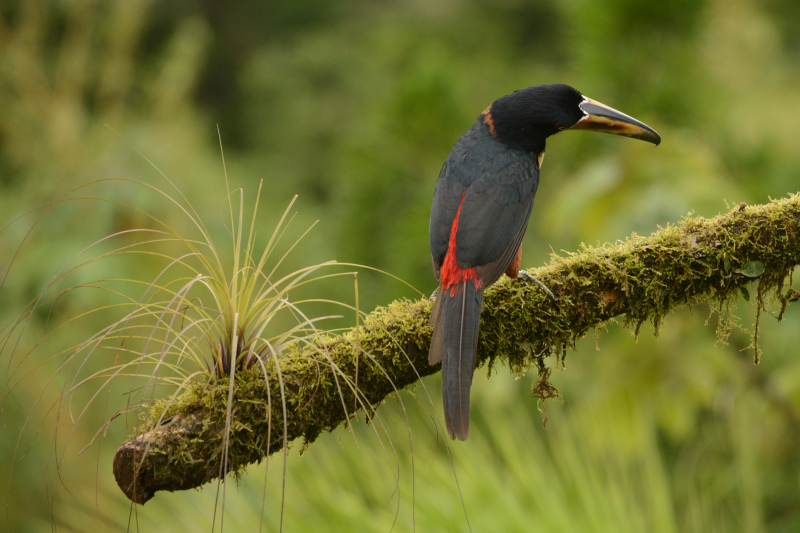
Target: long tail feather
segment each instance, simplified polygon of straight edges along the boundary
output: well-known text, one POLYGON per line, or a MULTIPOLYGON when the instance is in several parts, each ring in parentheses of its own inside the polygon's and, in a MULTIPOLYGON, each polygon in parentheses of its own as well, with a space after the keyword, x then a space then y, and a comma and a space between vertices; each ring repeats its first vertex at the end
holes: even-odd
POLYGON ((471 280, 466 280, 452 296, 448 290, 440 291, 431 320, 435 325, 433 340, 429 354, 429 362, 442 360, 443 405, 448 432, 452 439, 466 440, 469 431, 470 391, 474 369, 481 313, 483 305, 483 290, 476 288, 471 280))

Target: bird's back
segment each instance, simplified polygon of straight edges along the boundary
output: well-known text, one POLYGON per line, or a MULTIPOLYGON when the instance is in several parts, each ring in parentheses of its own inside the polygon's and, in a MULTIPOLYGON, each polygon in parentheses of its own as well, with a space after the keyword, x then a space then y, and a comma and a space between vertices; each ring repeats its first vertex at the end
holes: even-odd
MULTIPOLYGON (((437 276, 446 255, 452 226, 461 205, 455 251, 457 263, 462 268, 479 267, 497 262, 516 243, 507 262, 512 260, 527 224, 538 183, 539 171, 536 154, 507 146, 493 137, 482 116, 454 145, 444 164, 437 183, 432 207, 429 237, 433 262, 437 276)), ((490 284, 498 275, 484 281, 490 284)), ((507 263, 499 272, 507 268, 507 263)))

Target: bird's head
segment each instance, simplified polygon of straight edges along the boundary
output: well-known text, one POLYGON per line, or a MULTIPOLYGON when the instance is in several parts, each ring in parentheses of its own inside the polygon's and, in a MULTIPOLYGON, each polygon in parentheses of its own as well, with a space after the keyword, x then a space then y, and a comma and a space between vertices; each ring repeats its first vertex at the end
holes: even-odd
POLYGON ((506 144, 540 153, 544 150, 546 137, 567 129, 597 131, 640 139, 659 145, 661 138, 653 129, 641 122, 612 108, 584 96, 574 88, 563 84, 551 84, 534 86, 516 91, 493 102, 482 115, 493 136, 506 144))

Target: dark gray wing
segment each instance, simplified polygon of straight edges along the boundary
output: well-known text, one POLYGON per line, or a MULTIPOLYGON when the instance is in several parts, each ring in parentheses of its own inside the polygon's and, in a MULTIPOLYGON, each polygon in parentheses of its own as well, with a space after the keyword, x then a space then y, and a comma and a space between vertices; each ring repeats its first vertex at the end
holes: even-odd
POLYGON ((460 205, 461 211, 456 239, 456 261, 463 268, 479 267, 479 275, 486 285, 492 284, 508 267, 516 254, 526 229, 538 183, 539 173, 538 162, 534 154, 508 147, 493 138, 484 124, 480 120, 461 137, 449 154, 438 179, 432 208, 429 235, 434 271, 438 280, 441 267, 447 252, 451 229, 460 205))
POLYGON ((483 176, 468 188, 464 197, 456 240, 456 260, 462 268, 476 267, 498 262, 502 272, 509 266, 516 253, 528 223, 538 182, 538 164, 535 158, 517 158, 499 169, 494 165, 486 169, 483 176))

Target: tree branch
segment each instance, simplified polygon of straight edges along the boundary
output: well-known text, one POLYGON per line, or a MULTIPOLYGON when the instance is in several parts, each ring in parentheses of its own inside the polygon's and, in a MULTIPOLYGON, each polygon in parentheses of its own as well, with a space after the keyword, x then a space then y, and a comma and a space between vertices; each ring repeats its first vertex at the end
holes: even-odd
MULTIPOLYGON (((764 308, 766 294, 774 293, 781 304, 780 319, 787 303, 797 299, 798 293, 783 286, 800 260, 800 196, 796 195, 761 206, 744 206, 712 219, 688 218, 676 226, 660 229, 649 237, 630 236, 626 241, 552 258, 551 264, 530 272, 550 288, 556 297, 555 303, 538 288, 506 278, 486 292, 477 364, 505 361, 515 373, 537 366, 541 380, 535 389, 544 398, 558 394, 547 381, 546 356, 562 354, 589 331, 616 317, 624 317, 624 323, 637 331, 646 320, 658 327, 666 314, 677 307, 709 302, 719 310, 723 323, 728 309, 747 283, 757 279, 758 312, 764 308)), ((369 416, 388 395, 440 369, 426 364, 431 328, 427 325, 432 301, 425 299, 418 301, 398 301, 374 311, 363 326, 344 335, 320 340, 317 344, 291 347, 281 353, 279 362, 238 372, 226 470, 236 473, 302 436, 307 446, 323 431, 329 431, 353 416, 355 374, 358 366, 358 400, 369 416)), ((151 412, 149 427, 119 448, 114 459, 114 473, 120 487, 130 500, 144 504, 158 491, 192 489, 221 476, 228 388, 227 379, 192 387, 163 414, 163 406, 151 412), (155 426, 161 414, 170 415, 168 423, 155 426)), ((759 355, 756 330, 753 337, 756 363, 759 355)))

